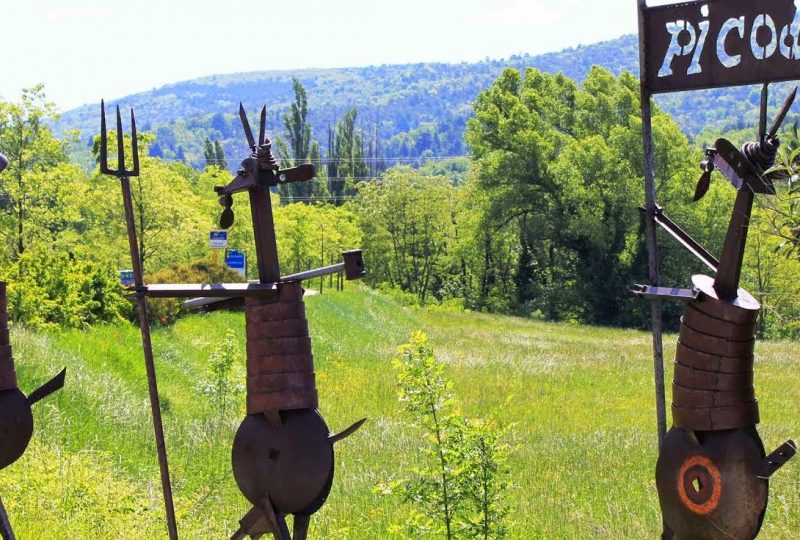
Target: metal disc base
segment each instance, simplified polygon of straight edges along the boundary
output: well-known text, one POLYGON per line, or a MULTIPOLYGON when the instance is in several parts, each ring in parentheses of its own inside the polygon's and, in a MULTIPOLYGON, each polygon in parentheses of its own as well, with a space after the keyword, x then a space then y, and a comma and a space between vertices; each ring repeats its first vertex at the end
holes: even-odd
POLYGON ((715 540, 752 540, 757 536, 762 524, 767 504, 768 482, 759 477, 765 453, 760 438, 753 427, 722 431, 695 432, 673 427, 665 438, 657 464, 656 480, 661 508, 665 523, 674 533, 674 539, 715 540))
POLYGON ((232 453, 233 473, 240 490, 252 504, 257 505, 264 496, 268 496, 276 512, 282 514, 312 514, 322 506, 331 488, 334 468, 333 444, 329 439, 329 428, 316 410, 295 410, 280 412, 281 424, 271 424, 263 414, 248 415, 242 423, 235 437, 232 453))

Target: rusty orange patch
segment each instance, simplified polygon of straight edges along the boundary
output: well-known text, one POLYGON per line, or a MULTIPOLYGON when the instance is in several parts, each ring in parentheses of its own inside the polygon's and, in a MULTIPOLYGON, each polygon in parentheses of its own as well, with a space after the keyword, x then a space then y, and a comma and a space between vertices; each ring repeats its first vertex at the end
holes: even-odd
POLYGON ((696 455, 686 459, 680 468, 677 477, 677 489, 680 499, 684 506, 694 513, 700 515, 709 515, 718 507, 722 492, 721 474, 718 469, 707 457, 696 455), (711 486, 702 486, 700 492, 691 494, 687 492, 687 484, 690 485, 699 478, 688 478, 687 475, 695 476, 692 470, 701 472, 706 481, 710 480, 711 486), (697 500, 699 495, 701 500, 697 500))

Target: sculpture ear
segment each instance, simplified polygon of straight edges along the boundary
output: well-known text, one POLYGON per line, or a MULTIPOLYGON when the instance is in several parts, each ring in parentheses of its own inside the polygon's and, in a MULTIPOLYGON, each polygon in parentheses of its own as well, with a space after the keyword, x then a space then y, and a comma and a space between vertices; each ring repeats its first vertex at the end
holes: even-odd
POLYGON ((337 434, 331 434, 327 439, 333 444, 351 435, 356 431, 366 422, 367 418, 362 418, 343 431, 337 434))
POLYGON ((28 402, 31 406, 37 402, 43 399, 62 388, 65 381, 66 367, 63 370, 49 381, 31 393, 28 397, 28 402))

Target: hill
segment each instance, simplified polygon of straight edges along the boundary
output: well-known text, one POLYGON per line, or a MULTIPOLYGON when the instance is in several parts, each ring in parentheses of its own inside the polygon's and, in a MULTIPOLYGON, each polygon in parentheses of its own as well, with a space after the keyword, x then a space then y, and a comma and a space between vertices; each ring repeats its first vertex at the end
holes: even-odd
MULTIPOLYGON (((336 476, 329 501, 313 519, 310 538, 407 538, 402 527, 389 532, 411 510, 399 497, 376 494, 376 484, 407 475, 418 462, 423 436, 399 407, 390 358, 414 329, 424 329, 454 384, 456 396, 468 415, 495 418, 510 428, 512 486, 508 491, 510 538, 656 538, 661 523, 653 475, 656 453, 649 334, 470 313, 409 310, 377 293, 359 287, 307 299, 322 414, 334 431, 365 415, 370 417, 364 428, 337 446, 336 476)), ((0 474, 0 491, 19 538, 106 538, 110 530, 119 539, 164 537, 165 530, 138 329, 130 325, 112 325, 40 334, 17 328, 11 333, 22 387, 28 391, 61 367, 68 366, 66 388, 35 407, 36 429, 31 447, 21 460, 0 474)), ((240 312, 188 317, 153 334, 167 442, 181 535, 187 538, 228 538, 247 507, 230 473, 230 444, 244 413, 244 395, 234 396, 234 408, 222 417, 198 388, 209 371, 208 354, 229 329, 243 346, 245 317, 240 312)), ((794 343, 758 343, 757 385, 764 427, 760 429, 769 449, 800 431, 800 395, 786 390, 800 384, 800 371, 794 343)), ((794 538, 800 517, 800 492, 792 488, 798 465, 791 462, 771 480, 775 484, 762 535, 766 538, 794 538)), ((665 337, 667 359, 674 354, 675 335, 665 337)), ((241 377, 245 364, 239 358, 235 367, 241 377)))
MULTIPOLYGON (((465 123, 472 113, 472 105, 477 95, 494 81, 504 68, 524 69, 529 66, 550 73, 560 72, 576 80, 582 80, 593 65, 599 65, 616 74, 626 71, 638 73, 638 43, 636 35, 626 35, 617 39, 541 55, 520 55, 501 60, 488 59, 475 63, 425 63, 354 68, 271 71, 217 75, 168 85, 117 100, 120 105, 135 107, 141 129, 156 133, 157 139, 150 154, 170 160, 186 161, 198 168, 204 166, 203 143, 205 138, 222 142, 232 169, 246 150, 237 112, 241 100, 252 114, 264 103, 269 108, 268 127, 273 137, 282 131, 281 116, 293 98, 292 77, 297 77, 308 91, 309 117, 315 137, 324 149, 327 144, 327 130, 351 107, 358 107, 360 124, 367 140, 378 140, 379 152, 390 163, 419 157, 464 155, 467 151, 463 138, 465 123)), ((694 138, 706 127, 705 139, 722 132, 756 126, 760 90, 755 86, 659 96, 657 102, 674 116, 687 135, 694 138)), ((56 126, 57 131, 80 130, 80 143, 73 148, 71 157, 86 165, 91 165, 90 152, 92 138, 99 130, 97 103, 65 112, 56 126)), ((780 95, 774 92, 774 103, 780 102, 780 95)))

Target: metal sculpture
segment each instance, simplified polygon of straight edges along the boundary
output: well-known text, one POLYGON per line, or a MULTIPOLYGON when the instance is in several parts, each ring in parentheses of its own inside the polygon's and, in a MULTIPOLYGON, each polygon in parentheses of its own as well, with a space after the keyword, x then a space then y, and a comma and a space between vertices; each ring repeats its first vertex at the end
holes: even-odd
POLYGON ((706 151, 707 159, 702 164, 703 173, 696 189, 695 200, 699 200, 708 190, 712 171, 720 171, 738 191, 719 262, 658 210, 656 221, 700 259, 716 271, 716 276, 694 275, 691 289, 669 289, 639 285, 635 293, 645 298, 679 300, 687 303, 681 322, 674 369, 672 410, 673 424, 662 444, 656 469, 656 481, 666 530, 663 539, 755 539, 761 527, 767 506, 768 479, 796 453, 795 443, 788 441, 768 457, 756 427, 759 422, 759 411, 754 388, 754 344, 760 305, 739 283, 754 194, 774 194, 773 175, 767 172, 773 166, 779 145, 777 133, 796 96, 797 88, 786 100, 771 129, 766 130, 766 89, 762 97, 761 125, 758 142, 745 144, 740 151, 725 139, 719 139, 714 148, 706 151))
POLYGON ((285 183, 312 180, 315 175, 314 165, 307 165, 281 170, 271 152, 271 141, 265 137, 266 107, 261 110, 259 138, 256 145, 244 108, 240 103, 240 117, 252 155, 244 160, 236 178, 228 186, 215 188, 224 208, 220 221, 221 228, 228 228, 234 223, 233 194, 245 191, 249 194, 260 284, 274 284, 276 297, 245 297, 245 314, 247 325, 247 414, 235 437, 232 453, 233 472, 239 488, 254 508, 241 520, 235 539, 272 532, 278 540, 306 539, 310 518, 324 503, 331 488, 334 471, 333 444, 357 430, 365 420, 360 420, 340 434, 332 435, 319 412, 311 348, 300 280, 344 269, 348 279, 359 279, 364 273, 361 251, 345 252, 343 265, 282 279, 279 271, 277 247, 270 198, 270 188, 285 183), (287 514, 294 514, 293 534, 289 533, 285 520, 287 514))
POLYGON ((8 165, 8 159, 2 154, 0 154, 0 172, 2 172, 8 165))
MULTIPOLYGON (((26 449, 32 436, 34 424, 32 410, 33 405, 63 387, 66 369, 62 370, 59 374, 26 397, 19 389, 11 346, 9 339, 7 301, 7 284, 0 281, 0 436, 0 469, 4 469, 19 459, 26 449)), ((11 540, 15 538, 5 509, 0 499, 0 536, 5 540, 11 540)))
POLYGON ((101 171, 119 177, 122 183, 135 284, 131 289, 137 299, 162 476, 170 538, 177 538, 163 430, 161 424, 146 302, 146 298, 205 298, 244 298, 247 336, 247 415, 236 434, 232 451, 233 473, 239 488, 253 507, 240 521, 239 528, 232 538, 257 537, 271 533, 279 540, 304 540, 307 536, 310 518, 324 503, 331 488, 334 471, 333 444, 358 430, 365 420, 360 420, 339 434, 331 434, 319 411, 311 347, 303 300, 302 280, 343 272, 350 279, 359 279, 365 274, 361 250, 343 252, 343 263, 281 278, 269 190, 278 184, 312 180, 316 170, 310 164, 282 170, 272 155, 270 140, 266 138, 266 107, 261 110, 260 132, 257 145, 242 104, 239 113, 252 154, 243 161, 236 177, 227 186, 214 188, 223 207, 219 226, 227 230, 234 222, 233 195, 242 192, 249 194, 259 279, 256 283, 234 284, 143 284, 128 177, 139 173, 136 139, 135 117, 131 110, 132 143, 134 162, 133 171, 125 171, 121 117, 117 107, 117 135, 119 170, 108 169, 104 103, 101 103, 101 171), (293 533, 288 530, 287 514, 294 515, 293 533))

